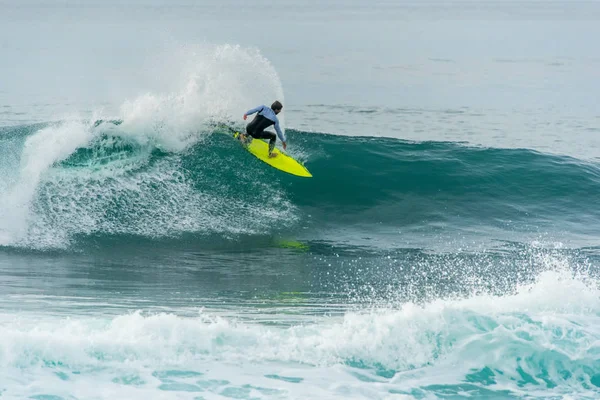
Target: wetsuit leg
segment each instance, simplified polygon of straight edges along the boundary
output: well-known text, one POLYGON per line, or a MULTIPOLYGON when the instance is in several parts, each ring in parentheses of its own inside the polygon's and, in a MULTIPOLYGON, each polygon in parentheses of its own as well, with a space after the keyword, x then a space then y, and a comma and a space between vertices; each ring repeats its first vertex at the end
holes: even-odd
POLYGON ((277 137, 275 133, 268 131, 264 131, 264 129, 274 124, 274 122, 270 120, 259 114, 254 118, 252 122, 247 125, 246 130, 248 134, 254 138, 261 139, 269 139, 269 154, 272 152, 275 146, 276 140, 277 137))
POLYGON ((269 152, 270 154, 273 150, 275 146, 277 135, 273 132, 267 131, 263 131, 259 133, 254 133, 252 136, 256 138, 265 139, 269 139, 269 152))

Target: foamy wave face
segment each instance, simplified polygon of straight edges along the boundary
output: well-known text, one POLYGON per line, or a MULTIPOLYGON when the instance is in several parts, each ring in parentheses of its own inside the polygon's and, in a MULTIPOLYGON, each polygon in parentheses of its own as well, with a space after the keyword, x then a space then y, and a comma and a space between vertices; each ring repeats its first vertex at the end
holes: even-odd
POLYGON ((440 300, 421 306, 406 304, 397 309, 348 313, 342 318, 316 318, 310 324, 285 327, 259 325, 201 313, 196 317, 183 317, 167 313, 146 316, 138 312, 113 318, 20 318, 13 315, 0 316, 0 376, 7 379, 17 368, 22 376, 38 379, 44 374, 63 374, 70 383, 62 385, 73 388, 92 379, 116 383, 114 387, 107 382, 102 383, 119 394, 134 387, 138 391, 203 391, 221 393, 229 387, 246 387, 257 382, 271 382, 271 390, 294 390, 292 383, 304 382, 312 390, 339 394, 338 389, 347 388, 349 397, 360 394, 379 397, 386 393, 423 396, 460 394, 466 390, 476 397, 483 398, 500 394, 554 396, 568 393, 591 397, 600 384, 598 371, 600 294, 590 283, 564 272, 544 272, 535 283, 507 296, 476 296, 461 300, 440 300), (226 382, 209 389, 208 376, 212 381, 226 382))
MULTIPOLYGON (((30 240, 55 246, 66 243, 75 235, 102 234, 121 234, 160 238, 186 233, 254 234, 268 231, 274 221, 293 221, 293 207, 287 200, 277 195, 276 188, 256 180, 246 180, 243 171, 235 171, 236 187, 248 187, 248 192, 255 192, 255 199, 260 199, 261 207, 246 207, 247 198, 233 198, 229 195, 231 182, 224 182, 218 186, 197 188, 184 172, 179 154, 153 160, 150 154, 142 152, 134 156, 130 155, 120 162, 112 162, 102 166, 79 168, 57 168, 40 187, 40 193, 34 204, 37 218, 30 226, 36 234, 31 236, 30 240)), ((201 180, 208 178, 201 175, 194 178, 201 180)), ((210 169, 205 169, 204 173, 211 173, 210 169)))

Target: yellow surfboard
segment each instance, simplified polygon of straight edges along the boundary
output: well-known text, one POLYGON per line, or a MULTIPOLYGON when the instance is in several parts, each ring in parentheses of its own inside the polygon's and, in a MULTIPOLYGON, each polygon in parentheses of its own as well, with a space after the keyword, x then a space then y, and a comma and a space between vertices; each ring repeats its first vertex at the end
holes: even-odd
MULTIPOLYGON (((301 164, 291 157, 275 148, 273 152, 278 155, 275 157, 269 157, 269 148, 268 143, 260 139, 253 139, 248 136, 245 137, 252 139, 249 143, 243 145, 244 147, 257 158, 275 168, 293 175, 304 177, 312 177, 312 174, 301 164)), ((236 140, 239 136, 239 132, 235 131, 233 136, 236 140)))

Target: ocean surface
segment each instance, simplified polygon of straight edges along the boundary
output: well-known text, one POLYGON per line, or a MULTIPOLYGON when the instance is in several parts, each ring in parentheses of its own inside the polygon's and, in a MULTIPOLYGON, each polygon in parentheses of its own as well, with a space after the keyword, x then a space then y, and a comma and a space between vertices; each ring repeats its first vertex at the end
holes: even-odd
POLYGON ((0 399, 595 399, 600 398, 600 190, 600 4, 595 1, 278 1, 104 0, 64 1, 0 0, 0 391, 0 399), (242 129, 244 111, 277 99, 285 105, 280 119, 288 137, 288 153, 303 163, 315 177, 308 180, 282 173, 257 160, 228 135, 223 123, 242 129))

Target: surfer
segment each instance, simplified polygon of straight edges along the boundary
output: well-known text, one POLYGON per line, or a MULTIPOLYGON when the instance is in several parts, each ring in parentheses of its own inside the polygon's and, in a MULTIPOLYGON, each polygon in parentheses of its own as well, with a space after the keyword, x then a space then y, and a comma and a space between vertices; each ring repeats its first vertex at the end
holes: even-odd
MULTIPOLYGON (((251 115, 258 112, 258 113, 251 122, 247 125, 246 130, 247 134, 258 139, 269 139, 269 157, 274 157, 278 155, 273 152, 278 135, 285 151, 287 146, 285 136, 281 130, 277 116, 281 111, 283 107, 279 101, 274 101, 269 109, 266 105, 261 105, 248 111, 244 114, 243 119, 246 120, 248 115, 251 115), (264 129, 272 125, 274 125, 277 135, 270 131, 264 131, 264 129)), ((246 141, 246 135, 240 133, 240 139, 244 144, 246 141)))

